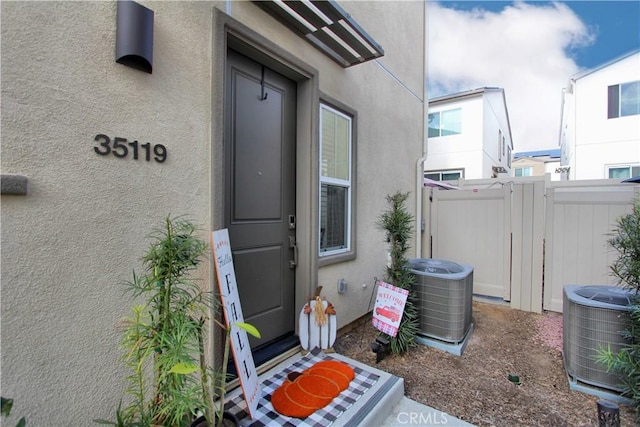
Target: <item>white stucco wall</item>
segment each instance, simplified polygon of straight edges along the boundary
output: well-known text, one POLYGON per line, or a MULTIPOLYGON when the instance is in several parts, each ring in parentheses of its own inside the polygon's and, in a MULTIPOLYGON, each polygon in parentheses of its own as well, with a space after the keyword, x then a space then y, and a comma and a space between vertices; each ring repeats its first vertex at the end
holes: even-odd
POLYGON ((610 165, 629 164, 640 164, 640 115, 627 116, 607 119, 608 86, 640 80, 640 52, 575 79, 572 93, 565 97, 565 103, 570 104, 564 108, 563 122, 561 129, 565 132, 564 143, 569 146, 566 150, 570 167, 570 179, 607 179, 606 167, 610 165))
MULTIPOLYGON (((416 163, 422 152, 422 125, 424 114, 422 96, 424 78, 423 55, 426 50, 423 40, 425 2, 370 1, 365 9, 356 8, 356 3, 346 2, 341 5, 384 47, 385 55, 377 60, 356 66, 339 73, 340 79, 321 80, 321 90, 336 99, 358 111, 357 152, 358 162, 356 259, 350 262, 321 267, 318 274, 318 284, 323 286, 323 294, 336 306, 341 326, 369 311, 374 277, 383 278, 387 254, 384 232, 376 226, 380 214, 389 207, 385 197, 398 191, 411 193, 406 210, 415 216, 416 208, 416 163), (343 277, 348 284, 346 294, 337 294, 337 281, 343 277)), ((416 248, 413 243, 407 256, 414 257, 416 248)))
MULTIPOLYGON (((115 63, 116 2, 1 2, 2 174, 26 175, 30 186, 27 196, 2 196, 1 295, 2 395, 16 399, 11 421, 25 415, 29 425, 90 425, 93 418, 112 418, 124 388, 125 371, 120 364, 118 323, 133 303, 124 292, 123 282, 130 279, 149 243, 144 237, 168 215, 184 215, 202 227, 202 238, 208 239, 210 229, 223 221, 215 215, 222 202, 223 190, 215 166, 222 155, 219 127, 223 101, 213 96, 224 78, 216 73, 224 56, 212 54, 216 40, 214 8, 230 12, 232 18, 318 72, 318 89, 358 112, 357 241, 357 259, 321 268, 317 276, 327 298, 337 306, 339 327, 365 314, 369 303, 372 277, 381 277, 386 261, 383 232, 374 225, 385 206, 385 196, 396 191, 413 192, 407 210, 415 213, 416 161, 422 154, 422 123, 423 45, 414 41, 424 28, 423 2, 349 2, 343 6, 386 49, 384 58, 344 70, 250 2, 141 2, 155 11, 153 75, 115 63), (165 163, 97 155, 94 150, 96 134, 164 145, 169 154, 165 163), (349 284, 347 294, 337 296, 335 284, 343 276, 349 284)), ((211 273, 206 265, 199 273, 203 286, 212 287, 211 273)), ((305 123, 310 141, 316 129, 305 123)), ((309 210, 298 213, 314 219, 309 210)), ((297 166, 308 171, 309 162, 297 166)), ((317 284, 302 283, 305 290, 317 284)))
POLYGON ((509 172, 507 149, 504 155, 498 153, 498 137, 500 129, 505 137, 505 145, 512 145, 507 116, 501 91, 486 90, 488 91, 464 97, 442 100, 430 103, 430 113, 462 108, 462 133, 455 135, 433 137, 429 138, 429 147, 428 158, 425 164, 425 171, 435 171, 455 169, 464 169, 464 179, 471 179, 491 178, 493 174, 492 166, 502 166, 509 172))
POLYGON ((428 157, 424 167, 425 171, 434 171, 456 169, 464 170, 464 179, 482 178, 483 136, 483 111, 482 96, 454 99, 430 105, 428 113, 433 113, 462 108, 462 129, 461 134, 435 137, 430 137, 428 143, 428 157))

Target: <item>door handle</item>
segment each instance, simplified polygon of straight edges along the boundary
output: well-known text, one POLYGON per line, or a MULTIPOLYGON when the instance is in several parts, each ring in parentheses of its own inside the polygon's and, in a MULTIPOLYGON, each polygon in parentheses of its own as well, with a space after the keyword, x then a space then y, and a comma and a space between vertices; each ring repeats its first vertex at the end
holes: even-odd
POLYGON ((293 260, 289 260, 290 269, 294 269, 297 267, 298 263, 298 249, 295 237, 291 236, 289 236, 289 247, 293 249, 293 260))

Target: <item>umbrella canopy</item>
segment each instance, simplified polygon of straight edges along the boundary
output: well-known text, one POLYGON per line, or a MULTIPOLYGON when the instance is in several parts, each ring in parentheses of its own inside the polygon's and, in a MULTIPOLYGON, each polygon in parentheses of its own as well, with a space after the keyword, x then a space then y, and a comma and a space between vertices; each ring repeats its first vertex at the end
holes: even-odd
POLYGON ((435 187, 444 189, 449 190, 458 190, 459 188, 455 186, 446 183, 442 181, 438 181, 427 178, 424 178, 424 186, 427 187, 435 187))

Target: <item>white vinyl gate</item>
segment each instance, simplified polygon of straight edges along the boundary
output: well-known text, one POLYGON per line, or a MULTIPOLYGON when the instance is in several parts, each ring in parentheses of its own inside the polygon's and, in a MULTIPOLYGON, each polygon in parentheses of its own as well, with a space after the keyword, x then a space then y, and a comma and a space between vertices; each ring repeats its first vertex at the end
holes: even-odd
POLYGON ((631 210, 634 197, 640 197, 640 185, 622 183, 618 180, 552 182, 544 177, 482 180, 462 180, 457 183, 461 190, 445 190, 425 187, 424 208, 426 228, 422 244, 424 257, 438 258, 474 266, 474 294, 503 299, 510 302, 511 307, 527 311, 540 312, 544 310, 562 312, 562 291, 565 284, 615 284, 614 279, 609 274, 609 267, 615 256, 607 247, 606 241, 615 226, 616 219, 631 210))

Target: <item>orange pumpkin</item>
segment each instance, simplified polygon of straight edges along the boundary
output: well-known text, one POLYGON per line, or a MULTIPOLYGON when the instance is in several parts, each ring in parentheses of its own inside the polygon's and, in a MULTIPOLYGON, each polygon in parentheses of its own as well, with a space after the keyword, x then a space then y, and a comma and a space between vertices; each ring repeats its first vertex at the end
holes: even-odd
POLYGON ((346 388, 355 376, 353 369, 345 363, 337 361, 322 361, 315 364, 301 373, 297 372, 290 373, 279 388, 273 392, 271 400, 274 409, 282 415, 300 418, 306 417, 327 405, 346 388))

